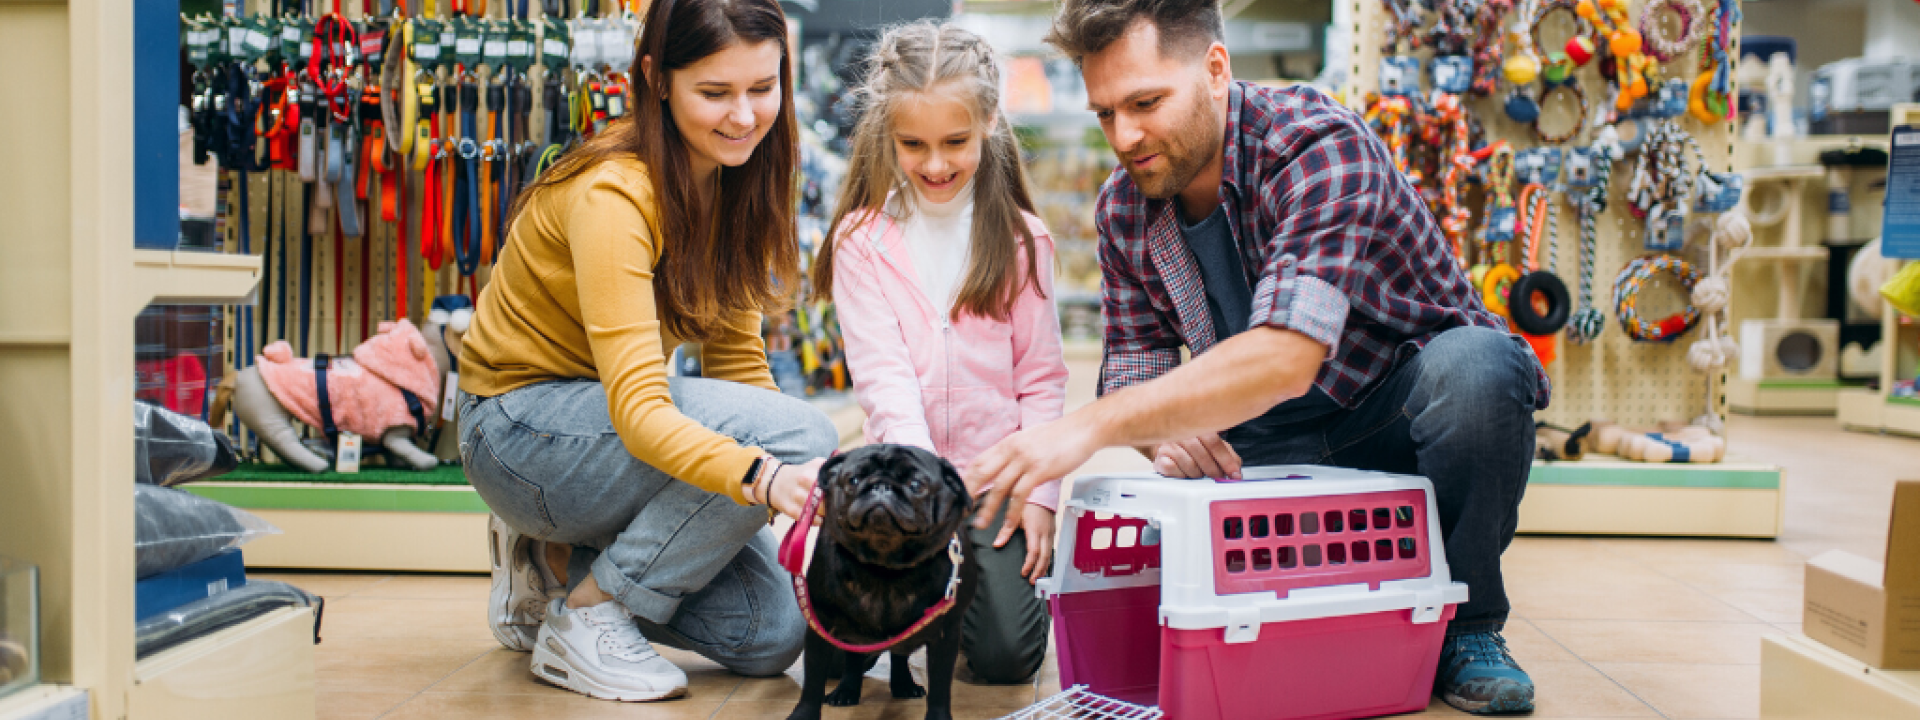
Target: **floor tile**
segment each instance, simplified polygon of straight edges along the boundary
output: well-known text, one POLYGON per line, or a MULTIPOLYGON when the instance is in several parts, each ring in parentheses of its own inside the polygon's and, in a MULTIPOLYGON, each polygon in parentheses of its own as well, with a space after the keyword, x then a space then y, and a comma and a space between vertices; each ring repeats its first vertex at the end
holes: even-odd
POLYGON ((1541 631, 1587 662, 1673 663, 1690 664, 1755 664, 1759 663, 1760 637, 1779 632, 1774 626, 1764 623, 1657 622, 1596 620, 1560 620, 1541 619, 1531 621, 1541 631))
POLYGON ((1760 671, 1758 665, 1698 665, 1674 664, 1595 663, 1595 667, 1670 718, 1681 720, 1733 719, 1744 720, 1759 717, 1760 671))
POLYGON ((1575 717, 1620 718, 1659 717, 1654 709, 1588 664, 1579 662, 1531 663, 1525 668, 1536 684, 1534 717, 1575 717))
POLYGON ((326 603, 322 632, 323 638, 348 637, 414 638, 444 640, 484 640, 495 643, 487 622, 485 589, 478 596, 464 600, 360 597, 352 596, 326 603))
POLYGON ((321 692, 338 691, 415 694, 454 674, 499 646, 490 640, 447 640, 423 638, 329 637, 315 648, 316 685, 321 692))
POLYGON ((413 697, 415 692, 382 692, 328 691, 323 685, 316 697, 316 720, 374 720, 413 697))
POLYGON ((1773 541, 1760 539, 1662 538, 1603 538, 1593 541, 1601 548, 1625 557, 1651 565, 1678 563, 1796 563, 1804 560, 1803 556, 1773 541))
POLYGON ((720 703, 708 701, 676 700, 648 703, 626 703, 595 699, 569 692, 535 695, 510 695, 430 692, 421 694, 387 715, 382 720, 442 720, 448 718, 485 718, 489 720, 673 720, 707 720, 720 708, 720 703))
POLYGON ((344 598, 388 580, 392 576, 381 574, 356 574, 321 572, 265 571, 257 572, 249 570, 247 577, 253 580, 270 580, 288 583, 309 592, 332 600, 344 598))
MULTIPOLYGON (((826 708, 827 720, 921 720, 925 713, 924 700, 876 700, 871 698, 852 708, 826 708)), ((730 701, 721 707, 713 720, 783 720, 793 711, 795 701, 730 701)), ((1027 705, 994 706, 990 705, 969 705, 956 702, 952 707, 955 720, 995 720, 1025 708, 1027 705)))
POLYGON ((1753 622, 1759 619, 1731 605, 1676 581, 1664 578, 1615 581, 1603 575, 1584 577, 1564 577, 1550 583, 1521 582, 1509 592, 1516 613, 1527 619, 1583 619, 1726 622, 1753 622))
POLYGON ((1803 616, 1804 590, 1799 587, 1787 588, 1757 588, 1722 590, 1707 590, 1708 594, 1763 621, 1770 622, 1798 622, 1803 616))
POLYGON ((487 599, 490 588, 490 577, 483 575, 396 575, 384 582, 365 588, 353 594, 357 598, 383 598, 471 600, 475 598, 487 599))
POLYGON ((1578 662, 1579 658, 1569 651, 1553 638, 1545 634, 1531 621, 1511 617, 1502 633, 1514 658, 1524 667, 1533 663, 1550 662, 1578 662))

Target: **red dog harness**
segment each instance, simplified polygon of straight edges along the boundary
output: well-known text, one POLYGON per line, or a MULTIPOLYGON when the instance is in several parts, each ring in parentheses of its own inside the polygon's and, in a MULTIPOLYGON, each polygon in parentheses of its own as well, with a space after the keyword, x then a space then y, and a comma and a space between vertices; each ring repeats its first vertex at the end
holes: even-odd
POLYGON ((823 492, 816 487, 808 499, 799 518, 789 530, 778 551, 778 562, 791 573, 797 602, 810 628, 833 645, 849 653, 870 654, 884 650, 921 631, 953 607, 961 579, 960 573, 964 558, 960 537, 957 532, 949 541, 948 553, 953 569, 942 600, 928 609, 923 617, 895 636, 877 643, 858 645, 842 641, 830 634, 819 621, 812 607, 804 573, 806 557, 806 540, 823 497, 823 492))

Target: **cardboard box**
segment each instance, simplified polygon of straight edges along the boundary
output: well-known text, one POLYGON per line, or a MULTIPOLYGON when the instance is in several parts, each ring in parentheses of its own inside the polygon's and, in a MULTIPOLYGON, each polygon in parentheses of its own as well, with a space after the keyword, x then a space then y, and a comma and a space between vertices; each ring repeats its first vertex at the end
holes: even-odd
POLYGON ((1829 551, 1807 561, 1803 629, 1808 636, 1877 668, 1893 670, 1920 670, 1920 480, 1909 480, 1896 483, 1885 565, 1841 551, 1829 551))

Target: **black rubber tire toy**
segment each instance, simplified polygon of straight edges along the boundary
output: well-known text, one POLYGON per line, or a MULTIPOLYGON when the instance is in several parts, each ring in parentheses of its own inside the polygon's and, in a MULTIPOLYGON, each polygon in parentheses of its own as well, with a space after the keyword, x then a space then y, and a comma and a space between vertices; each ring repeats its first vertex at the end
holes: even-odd
POLYGON ((1524 275, 1511 285, 1508 304, 1511 317, 1518 329, 1529 335, 1541 336, 1550 335, 1559 331, 1567 325, 1571 312, 1570 295, 1564 282, 1553 273, 1544 271, 1534 271, 1524 275), (1536 292, 1545 297, 1546 303, 1545 313, 1536 309, 1532 300, 1536 292))

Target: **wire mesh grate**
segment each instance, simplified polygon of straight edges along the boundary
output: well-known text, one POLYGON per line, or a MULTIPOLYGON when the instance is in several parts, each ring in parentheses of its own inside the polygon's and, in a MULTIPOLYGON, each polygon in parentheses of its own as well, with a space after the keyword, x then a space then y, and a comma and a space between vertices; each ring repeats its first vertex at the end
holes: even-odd
POLYGON ((1076 685, 1025 709, 1007 716, 1001 720, 1157 720, 1163 717, 1163 713, 1159 708, 1146 707, 1112 699, 1090 692, 1085 685, 1076 685))

